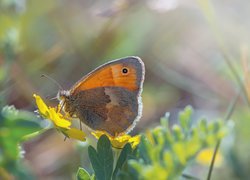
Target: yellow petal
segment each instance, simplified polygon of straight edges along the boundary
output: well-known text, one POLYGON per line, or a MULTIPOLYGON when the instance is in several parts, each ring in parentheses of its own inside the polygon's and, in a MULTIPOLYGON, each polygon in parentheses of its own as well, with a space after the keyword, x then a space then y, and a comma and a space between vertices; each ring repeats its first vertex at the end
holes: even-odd
POLYGON ((113 147, 118 149, 122 149, 124 146, 128 141, 120 141, 116 139, 113 139, 112 141, 111 139, 111 143, 113 147))
POLYGON ((36 102, 40 115, 44 117, 45 118, 49 118, 49 111, 47 106, 44 102, 41 97, 35 94, 33 94, 34 99, 35 97, 36 102))
POLYGON ((132 137, 129 135, 125 134, 117 136, 114 137, 103 131, 96 131, 91 133, 98 139, 104 134, 108 137, 111 143, 111 144, 114 148, 118 148, 119 149, 123 148, 126 143, 130 143, 133 149, 140 143, 140 135, 139 135, 132 137))
POLYGON ((79 140, 84 141, 86 140, 86 136, 84 132, 78 129, 74 128, 71 128, 63 132, 68 136, 68 137, 79 140))
POLYGON ((44 102, 41 97, 35 94, 32 96, 35 98, 36 102, 40 115, 41 115, 45 118, 46 118, 52 121, 55 125, 55 126, 64 128, 68 128, 71 124, 71 122, 63 118, 63 116, 54 109, 56 108, 51 108, 47 106, 44 102))
POLYGON ((129 135, 125 134, 123 135, 122 135, 115 137, 116 140, 122 142, 126 141, 126 142, 132 137, 129 135))
POLYGON ((128 142, 130 143, 133 149, 135 149, 140 142, 141 136, 140 135, 136 135, 136 136, 131 137, 128 142))
MULTIPOLYGON (((106 134, 104 132, 100 131, 95 131, 90 133, 93 135, 94 135, 95 138, 98 139, 104 134, 106 134)), ((109 136, 108 135, 108 137, 109 137, 109 136)))
POLYGON ((124 147, 124 146, 128 141, 130 137, 130 136, 125 134, 123 135, 122 135, 112 138, 111 141, 112 146, 119 149, 124 147))
MULTIPOLYGON (((214 150, 213 148, 209 148, 205 149, 199 152, 199 153, 196 157, 196 161, 201 164, 209 166, 211 162, 213 156, 214 150)), ((221 153, 219 152, 218 151, 216 157, 215 162, 215 166, 219 167, 222 163, 223 159, 221 153)))
POLYGON ((69 128, 69 127, 71 124, 71 122, 63 118, 63 116, 59 113, 56 112, 55 108, 49 108, 50 119, 55 125, 55 126, 63 128, 69 128))
POLYGON ((35 94, 32 96, 34 96, 40 115, 47 119, 48 119, 53 122, 54 126, 61 132, 66 136, 71 138, 79 140, 84 141, 86 140, 86 136, 84 132, 78 129, 74 128, 70 128, 72 122, 64 118, 68 118, 65 116, 63 116, 57 109, 61 109, 59 104, 58 107, 56 110, 56 108, 48 107, 44 102, 41 97, 35 94))

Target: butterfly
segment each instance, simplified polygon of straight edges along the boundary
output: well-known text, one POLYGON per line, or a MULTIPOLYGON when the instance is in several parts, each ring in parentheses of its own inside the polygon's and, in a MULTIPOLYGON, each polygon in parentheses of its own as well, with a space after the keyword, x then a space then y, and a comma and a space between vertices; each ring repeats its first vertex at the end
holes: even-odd
POLYGON ((136 123, 140 118, 142 114, 142 105, 141 96, 145 73, 145 69, 143 61, 138 57, 131 56, 111 61, 98 67, 83 77, 68 90, 60 90, 57 95, 57 96, 64 111, 71 117, 75 117, 77 118, 91 129, 101 131, 105 131, 111 135, 114 136, 131 131, 134 127, 136 123))

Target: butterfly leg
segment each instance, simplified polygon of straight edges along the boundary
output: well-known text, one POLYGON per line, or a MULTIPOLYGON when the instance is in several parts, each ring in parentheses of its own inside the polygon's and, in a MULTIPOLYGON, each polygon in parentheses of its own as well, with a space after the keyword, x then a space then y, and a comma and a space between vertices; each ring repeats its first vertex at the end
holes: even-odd
POLYGON ((79 120, 80 124, 80 130, 82 130, 82 124, 81 120, 79 120))

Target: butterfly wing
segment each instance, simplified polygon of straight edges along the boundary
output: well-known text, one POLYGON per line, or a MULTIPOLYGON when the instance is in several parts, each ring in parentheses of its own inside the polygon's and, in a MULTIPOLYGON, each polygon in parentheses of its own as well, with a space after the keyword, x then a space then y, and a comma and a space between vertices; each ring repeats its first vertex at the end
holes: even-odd
POLYGON ((131 130, 134 126, 137 120, 141 117, 142 109, 141 96, 142 86, 144 79, 144 63, 137 57, 127 57, 107 63, 91 72, 76 83, 70 91, 71 101, 66 104, 66 110, 70 108, 74 110, 74 114, 89 127, 95 130, 100 130, 105 131, 114 136, 123 132, 131 130))
POLYGON ((91 72, 85 76, 74 85, 71 89, 71 94, 75 94, 81 91, 100 87, 109 87, 113 86, 118 87, 122 87, 132 91, 138 91, 142 88, 142 84, 144 80, 144 75, 145 71, 144 64, 140 58, 138 57, 128 57, 116 60, 107 63, 99 67, 91 72))
POLYGON ((67 112, 73 109, 74 114, 85 124, 92 129, 96 130, 105 131, 114 136, 127 131, 131 130, 135 124, 135 122, 141 115, 141 110, 142 106, 135 92, 126 89, 121 87, 100 87, 91 89, 79 92, 79 93, 70 97, 75 100, 65 104, 67 112), (73 103, 70 106, 69 103, 73 103))

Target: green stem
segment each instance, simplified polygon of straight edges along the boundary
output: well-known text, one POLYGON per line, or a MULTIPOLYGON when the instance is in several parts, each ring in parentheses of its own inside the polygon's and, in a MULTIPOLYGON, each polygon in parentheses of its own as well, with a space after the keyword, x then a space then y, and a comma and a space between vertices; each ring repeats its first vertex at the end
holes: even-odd
MULTIPOLYGON (((239 86, 240 90, 239 94, 237 96, 232 102, 228 109, 230 109, 228 111, 225 119, 228 120, 231 116, 240 93, 243 92, 244 98, 244 99, 250 109, 250 104, 245 86, 232 63, 234 59, 231 57, 230 53, 226 50, 224 40, 218 26, 218 24, 216 20, 216 15, 211 2, 210 0, 197 0, 197 1, 200 5, 201 8, 211 27, 213 31, 220 49, 224 58, 224 60, 228 67, 231 71, 235 79, 239 86)), ((221 140, 219 140, 216 145, 211 163, 209 169, 207 180, 210 180, 212 173, 213 168, 217 153, 221 143, 221 140)))
POLYGON ((245 98, 244 99, 246 102, 249 108, 250 108, 250 103, 248 97, 247 91, 244 85, 244 84, 241 79, 236 70, 233 66, 231 62, 231 59, 225 54, 227 53, 223 53, 224 59, 230 70, 235 78, 237 83, 238 83, 239 86, 242 91, 245 98))
MULTIPOLYGON (((214 165, 217 153, 219 149, 221 142, 221 140, 219 140, 216 145, 213 155, 211 163, 209 169, 208 173, 207 180, 210 180, 211 178, 214 165)), ((233 99, 228 108, 228 110, 225 117, 225 121, 227 121, 231 116, 235 108, 237 101, 239 97, 240 93, 238 93, 238 95, 233 99)))
POLYGON ((114 157, 114 161, 113 170, 114 171, 117 164, 117 162, 119 158, 121 151, 121 149, 113 148, 114 157))
POLYGON ((183 177, 187 179, 194 180, 199 180, 199 178, 186 174, 182 174, 182 178, 183 177))

